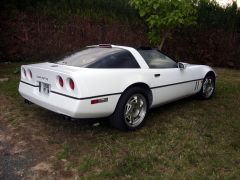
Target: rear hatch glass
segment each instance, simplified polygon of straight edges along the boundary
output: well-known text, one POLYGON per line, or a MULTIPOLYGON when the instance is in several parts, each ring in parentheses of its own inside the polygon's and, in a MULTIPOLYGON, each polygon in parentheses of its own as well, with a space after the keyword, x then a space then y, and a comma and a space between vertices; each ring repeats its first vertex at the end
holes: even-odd
POLYGON ((88 47, 79 51, 66 56, 62 58, 61 59, 61 60, 56 62, 57 64, 61 64, 71 66, 90 68, 139 68, 139 66, 132 54, 128 51, 124 49, 114 47, 110 48, 100 47, 88 47))
POLYGON ((75 52, 66 56, 56 63, 72 66, 83 67, 87 67, 92 64, 98 61, 107 56, 123 51, 122 49, 118 48, 104 48, 100 47, 102 48, 85 48, 77 52, 75 52))

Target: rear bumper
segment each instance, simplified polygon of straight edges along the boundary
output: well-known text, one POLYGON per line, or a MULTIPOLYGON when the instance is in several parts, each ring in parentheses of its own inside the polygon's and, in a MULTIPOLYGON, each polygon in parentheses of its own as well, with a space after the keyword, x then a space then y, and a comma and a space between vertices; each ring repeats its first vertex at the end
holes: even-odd
POLYGON ((108 101, 103 103, 95 104, 91 104, 91 98, 85 99, 84 100, 74 99, 63 95, 50 92, 48 95, 44 95, 39 92, 39 88, 20 82, 19 87, 19 93, 20 93, 22 97, 35 104, 51 111, 61 114, 69 116, 75 118, 97 118, 106 117, 110 115, 114 112, 116 106, 119 98, 120 98, 120 94, 108 96, 104 96, 100 98, 108 98, 108 101))

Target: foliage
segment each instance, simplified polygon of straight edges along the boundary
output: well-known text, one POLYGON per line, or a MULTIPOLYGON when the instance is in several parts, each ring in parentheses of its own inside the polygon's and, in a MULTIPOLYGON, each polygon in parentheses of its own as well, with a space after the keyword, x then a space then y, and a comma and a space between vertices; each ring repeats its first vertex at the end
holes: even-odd
POLYGON ((196 24, 196 7, 194 3, 196 3, 195 1, 189 0, 170 0, 172 1, 166 0, 131 0, 131 2, 132 6, 138 10, 141 17, 144 17, 149 28, 149 37, 151 42, 159 45, 159 41, 162 40, 160 47, 161 50, 163 44, 166 37, 168 37, 172 30, 176 29, 177 27, 190 25, 195 24, 196 24))
MULTIPOLYGON (((131 46, 146 46, 150 44, 147 40, 146 26, 139 17, 137 10, 130 6, 129 0, 43 0, 0 0, 0 61, 27 61, 31 62, 36 61, 43 61, 47 59, 53 59, 66 53, 80 48, 90 44, 107 43, 119 44, 131 46)), ((172 36, 162 50, 166 53, 178 59, 185 60, 189 62, 207 64, 217 66, 232 67, 239 68, 240 50, 239 41, 240 33, 240 12, 235 3, 225 8, 218 5, 215 1, 203 0, 198 0, 197 6, 193 6, 193 11, 196 16, 195 20, 197 25, 185 28, 179 28, 182 24, 170 29, 170 33, 165 33, 169 36, 172 32, 172 36)), ((159 10, 156 6, 156 13, 166 13, 162 11, 168 8, 178 15, 180 15, 176 8, 171 10, 169 6, 159 10)), ((160 33, 164 33, 163 29, 156 29, 159 31, 152 31, 154 37, 161 38, 160 33)), ((179 23, 178 19, 171 21, 172 16, 166 16, 163 22, 179 23)), ((139 0, 139 2, 145 2, 149 4, 154 1, 139 0)), ((162 0, 157 2, 166 2, 162 0)), ((170 0, 171 3, 176 1, 170 0)), ((146 14, 142 17, 146 18, 146 14)), ((162 20, 157 23, 162 23, 162 20)))
POLYGON ((71 17, 75 15, 78 15, 84 18, 89 18, 95 20, 101 20, 121 21, 141 24, 142 23, 134 7, 139 11, 142 17, 147 18, 150 13, 149 19, 149 23, 152 27, 156 24, 152 23, 157 19, 160 26, 168 26, 172 27, 176 24, 184 25, 183 23, 189 24, 196 23, 207 28, 210 26, 214 27, 230 29, 240 27, 240 13, 235 2, 231 5, 225 8, 222 7, 214 1, 204 0, 182 0, 184 1, 174 0, 169 1, 167 0, 130 0, 133 7, 130 6, 129 0, 53 0, 0 0, 0 11, 9 13, 13 11, 28 12, 40 16, 44 15, 50 18, 54 18, 71 17), (193 7, 193 2, 198 5, 193 7), (160 16, 165 18, 156 18, 160 16), (189 17, 188 15, 193 15, 194 15, 189 17), (197 19, 195 17, 196 13, 197 19))
POLYGON ((129 6, 128 0, 69 0, 20 0, 22 1, 16 0, 2 0, 0 3, 0 10, 13 11, 19 11, 35 13, 52 17, 57 18, 62 18, 69 17, 74 15, 78 15, 84 18, 89 18, 101 21, 105 20, 109 21, 115 20, 135 22, 138 17, 137 12, 133 8, 129 6))
POLYGON ((236 2, 233 2, 233 4, 228 6, 225 8, 221 7, 216 1, 211 1, 211 2, 204 0, 200 0, 200 1, 197 8, 197 21, 199 26, 207 28, 219 28, 227 30, 235 30, 240 28, 240 10, 236 8, 238 7, 237 6, 236 2))

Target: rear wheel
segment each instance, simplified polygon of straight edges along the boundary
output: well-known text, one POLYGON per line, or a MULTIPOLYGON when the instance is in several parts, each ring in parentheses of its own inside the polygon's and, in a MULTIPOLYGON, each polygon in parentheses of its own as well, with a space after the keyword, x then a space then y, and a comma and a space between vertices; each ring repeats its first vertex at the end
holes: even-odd
POLYGON ((199 93, 199 96, 203 99, 209 99, 213 96, 215 89, 215 77, 211 75, 206 75, 206 77, 204 78, 201 90, 199 93))
POLYGON ((135 130, 143 126, 145 120, 147 115, 148 109, 148 104, 146 92, 141 88, 137 87, 133 87, 124 93, 120 99, 114 113, 113 114, 110 118, 110 124, 115 127, 122 130, 135 130))

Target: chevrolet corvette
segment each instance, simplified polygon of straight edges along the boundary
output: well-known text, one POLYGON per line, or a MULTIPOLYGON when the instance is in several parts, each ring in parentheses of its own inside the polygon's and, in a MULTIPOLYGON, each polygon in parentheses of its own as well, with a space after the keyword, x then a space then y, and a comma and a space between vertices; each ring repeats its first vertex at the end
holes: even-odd
POLYGON ((122 130, 134 130, 143 126, 150 108, 164 104, 196 94, 203 99, 209 99, 213 96, 215 88, 216 74, 211 67, 204 65, 197 65, 180 62, 176 62, 156 49, 152 48, 133 48, 131 47, 103 44, 99 45, 88 46, 76 52, 67 55, 54 62, 48 62, 25 65, 21 65, 21 79, 19 85, 19 92, 26 101, 30 102, 54 112, 73 118, 99 118, 108 117, 109 121, 112 126, 122 130))

